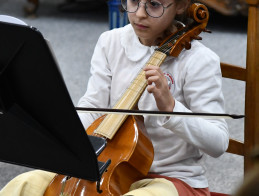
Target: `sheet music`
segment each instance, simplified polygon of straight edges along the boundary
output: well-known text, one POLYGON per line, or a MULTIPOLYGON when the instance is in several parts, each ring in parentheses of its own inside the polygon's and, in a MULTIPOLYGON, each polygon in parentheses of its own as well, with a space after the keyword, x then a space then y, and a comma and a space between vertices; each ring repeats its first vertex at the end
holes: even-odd
POLYGON ((27 24, 23 21, 17 18, 11 16, 5 15, 0 15, 0 21, 5 22, 17 24, 23 25, 27 26, 27 24))

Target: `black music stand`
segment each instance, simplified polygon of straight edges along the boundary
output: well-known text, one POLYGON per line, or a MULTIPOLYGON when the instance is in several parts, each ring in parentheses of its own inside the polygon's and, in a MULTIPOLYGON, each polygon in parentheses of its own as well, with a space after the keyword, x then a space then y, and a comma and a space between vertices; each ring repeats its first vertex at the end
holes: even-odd
POLYGON ((98 154, 105 146, 105 142, 102 138, 97 138, 87 135, 79 118, 70 97, 56 62, 47 43, 39 31, 32 27, 2 22, 0 22, 0 160, 4 162, 45 170, 93 181, 99 181, 103 172, 107 169, 110 159, 105 163, 96 161, 98 154))

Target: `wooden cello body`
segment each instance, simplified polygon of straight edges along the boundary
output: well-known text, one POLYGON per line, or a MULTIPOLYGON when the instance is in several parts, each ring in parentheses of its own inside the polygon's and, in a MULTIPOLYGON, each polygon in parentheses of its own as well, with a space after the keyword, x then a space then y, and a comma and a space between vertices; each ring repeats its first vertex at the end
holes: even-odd
MULTIPOLYGON (((96 190, 97 183, 76 178, 71 178, 67 180, 65 175, 57 175, 52 181, 45 193, 44 196, 60 195, 69 196, 78 196, 99 195, 103 196, 116 195, 121 195, 129 190, 130 185, 134 182, 140 179, 143 179, 148 172, 153 160, 153 149, 152 144, 143 131, 145 128, 143 122, 139 117, 129 116, 123 124, 120 129, 114 137, 111 143, 109 140, 105 149, 99 156, 98 161, 105 161, 108 159, 112 160, 108 170, 104 173, 100 182, 100 188, 103 193, 98 193, 96 190), (103 180, 108 179, 110 180, 103 180)), ((94 135, 94 131, 105 117, 106 116, 102 116, 93 123, 87 130, 88 135, 94 135)))
MULTIPOLYGON (((154 154, 152 144, 145 132, 143 121, 133 116, 113 114, 109 114, 96 120, 87 130, 87 134, 107 139, 107 145, 98 157, 98 161, 106 162, 109 158, 111 162, 106 172, 103 173, 99 182, 93 182, 76 178, 71 178, 61 175, 57 175, 48 186, 45 192, 44 196, 85 196, 92 195, 108 196, 112 195, 117 196, 128 192, 130 185, 134 182, 143 178, 147 175, 152 163, 154 154)), ((169 55, 177 57, 184 48, 189 49, 191 46, 190 42, 194 39, 202 39, 198 36, 202 31, 206 31, 207 24, 209 15, 206 6, 199 4, 193 4, 189 10, 189 14, 194 22, 190 25, 186 26, 182 25, 177 32, 167 37, 156 51, 152 55, 145 66, 160 66, 169 55)), ((132 110, 137 104, 139 99, 146 88, 147 84, 145 73, 142 68, 136 78, 132 81, 130 86, 126 90, 121 98, 112 109, 125 109, 132 110)))

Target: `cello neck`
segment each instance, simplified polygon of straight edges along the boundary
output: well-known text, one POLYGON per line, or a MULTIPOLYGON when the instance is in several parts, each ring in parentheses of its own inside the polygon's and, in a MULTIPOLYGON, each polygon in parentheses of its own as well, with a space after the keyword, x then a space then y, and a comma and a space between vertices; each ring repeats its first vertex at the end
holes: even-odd
MULTIPOLYGON (((131 83, 122 96, 112 109, 128 109, 130 110, 134 108, 145 89, 147 85, 147 81, 145 77, 145 73, 141 68, 141 70, 137 76, 131 83)), ((111 140, 117 131, 121 126, 126 119, 128 115, 124 115, 108 114, 99 126, 95 131, 95 133, 103 136, 111 140)), ((149 59, 145 66, 150 66, 150 65, 159 67, 164 61, 167 56, 167 55, 162 52, 158 51, 155 51, 149 59)))

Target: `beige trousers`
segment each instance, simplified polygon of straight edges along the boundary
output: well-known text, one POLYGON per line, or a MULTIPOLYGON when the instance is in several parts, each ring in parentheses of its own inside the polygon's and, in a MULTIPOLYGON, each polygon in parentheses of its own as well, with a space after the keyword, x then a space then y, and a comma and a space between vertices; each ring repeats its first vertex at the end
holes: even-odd
POLYGON ((55 175, 55 173, 48 172, 40 170, 36 170, 28 172, 27 172, 20 175, 16 177, 7 184, 0 192, 0 196, 41 196, 44 194, 45 190, 55 175))
MULTIPOLYGON (((41 196, 44 194, 45 190, 55 175, 55 173, 48 172, 39 170, 34 170, 20 175, 16 177, 7 184, 0 192, 0 196, 41 196)), ((165 179, 161 178, 157 178, 153 179, 146 179, 138 181, 132 184, 129 192, 124 195, 125 196, 179 196, 177 191, 173 183, 165 179)))
POLYGON ((136 182, 131 185, 130 190, 129 192, 124 195, 125 196, 179 196, 177 191, 173 183, 165 179, 161 178, 155 178, 153 179, 144 179, 136 182))

